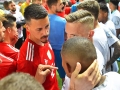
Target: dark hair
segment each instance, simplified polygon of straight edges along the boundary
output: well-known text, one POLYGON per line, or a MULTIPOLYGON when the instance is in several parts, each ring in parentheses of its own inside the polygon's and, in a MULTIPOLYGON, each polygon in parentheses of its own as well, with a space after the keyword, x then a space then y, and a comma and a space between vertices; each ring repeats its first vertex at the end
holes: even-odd
POLYGON ((110 0, 111 3, 114 4, 114 7, 115 5, 118 10, 118 6, 119 0, 110 0))
POLYGON ((45 8, 41 5, 36 4, 32 4, 28 6, 25 10, 24 15, 26 23, 30 21, 32 19, 41 19, 45 18, 48 14, 45 8))
POLYGON ((107 5, 104 3, 99 3, 100 9, 103 11, 108 13, 109 11, 107 5))
POLYGON ((34 79, 35 78, 26 73, 20 73, 16 72, 18 73, 14 73, 5 77, 6 78, 1 79, 0 84, 0 90, 44 90, 41 84, 34 79))
POLYGON ((4 17, 7 19, 3 21, 3 26, 7 29, 9 27, 13 27, 15 25, 12 23, 16 22, 16 18, 12 15, 8 14, 7 13, 4 17))
POLYGON ((57 4, 58 0, 47 0, 47 4, 50 9, 53 4, 57 4))
POLYGON ((8 8, 8 1, 4 1, 3 5, 5 9, 8 8))
MULTIPOLYGON (((89 40, 83 37, 74 37, 70 39, 65 42, 62 47, 61 53, 64 57, 65 55, 69 57, 70 56, 74 58, 75 58, 75 62, 78 63, 76 62, 80 62, 82 67, 81 68, 80 74, 81 73, 83 73, 86 69, 87 71, 87 69, 97 57, 96 50, 92 42, 89 40)), ((74 68, 76 67, 71 67, 74 68)))
POLYGON ((97 3, 106 3, 106 1, 104 0, 95 0, 99 2, 97 3))

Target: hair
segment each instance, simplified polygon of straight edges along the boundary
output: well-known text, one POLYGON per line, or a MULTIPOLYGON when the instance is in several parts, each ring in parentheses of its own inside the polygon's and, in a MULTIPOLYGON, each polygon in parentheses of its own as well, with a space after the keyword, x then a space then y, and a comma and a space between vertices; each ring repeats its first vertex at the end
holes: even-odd
POLYGON ((99 2, 97 3, 106 3, 106 1, 104 0, 95 0, 99 2))
POLYGON ((52 5, 57 4, 58 0, 47 0, 47 4, 50 9, 52 5))
POLYGON ((26 23, 29 22, 30 22, 31 19, 42 19, 46 17, 47 15, 48 17, 48 14, 45 8, 41 5, 36 4, 32 4, 28 6, 25 10, 24 15, 26 23))
POLYGON ((91 41, 90 41, 87 39, 83 37, 74 37, 70 39, 65 42, 62 47, 61 53, 64 57, 64 55, 69 55, 76 59, 77 57, 77 60, 80 60, 78 61, 75 61, 76 63, 79 62, 81 63, 82 68, 80 72, 81 73, 83 73, 86 69, 87 71, 87 69, 97 57, 95 48, 91 41))
POLYGON ((118 9, 119 0, 110 0, 111 3, 118 9))
POLYGON ((99 3, 100 9, 103 11, 108 13, 109 11, 107 5, 104 3, 99 3))
POLYGON ((13 27, 14 26, 14 22, 16 22, 16 18, 12 15, 8 14, 6 14, 3 16, 7 19, 3 21, 3 26, 7 29, 9 27, 13 27))
POLYGON ((3 5, 5 9, 8 8, 8 1, 4 1, 3 5))
POLYGON ((35 78, 29 75, 30 74, 22 73, 14 73, 10 75, 9 75, 2 79, 1 78, 0 85, 0 90, 44 90, 41 84, 34 79, 35 78))
POLYGON ((98 2, 94 0, 86 0, 82 2, 78 5, 77 6, 78 9, 82 9, 87 10, 92 13, 92 14, 95 18, 96 21, 98 19, 99 11, 100 8, 98 2))
POLYGON ((79 10, 70 14, 65 17, 66 21, 72 23, 77 23, 75 22, 84 24, 88 25, 92 30, 94 27, 94 17, 93 16, 89 11, 85 10, 79 10))

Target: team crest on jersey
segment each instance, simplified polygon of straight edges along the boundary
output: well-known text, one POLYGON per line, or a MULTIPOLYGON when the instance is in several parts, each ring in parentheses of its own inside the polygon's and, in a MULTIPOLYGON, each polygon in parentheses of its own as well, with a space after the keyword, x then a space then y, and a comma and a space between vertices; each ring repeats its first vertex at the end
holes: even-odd
POLYGON ((112 36, 107 32, 106 31, 106 35, 108 38, 112 38, 112 36))

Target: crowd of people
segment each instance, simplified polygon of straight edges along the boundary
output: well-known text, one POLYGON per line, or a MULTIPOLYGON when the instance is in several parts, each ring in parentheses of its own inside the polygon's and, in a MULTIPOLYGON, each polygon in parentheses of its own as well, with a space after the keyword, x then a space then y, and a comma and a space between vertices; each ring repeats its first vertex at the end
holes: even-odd
POLYGON ((116 60, 120 57, 120 11, 119 0, 71 0, 67 1, 63 0, 27 0, 24 2, 15 2, 12 0, 5 0, 3 4, 4 10, 0 9, 0 90, 11 90, 15 89, 22 90, 80 90, 120 90, 120 76, 118 72, 119 68, 116 60), (58 83, 56 72, 57 72, 62 80, 62 88, 59 88, 58 83))

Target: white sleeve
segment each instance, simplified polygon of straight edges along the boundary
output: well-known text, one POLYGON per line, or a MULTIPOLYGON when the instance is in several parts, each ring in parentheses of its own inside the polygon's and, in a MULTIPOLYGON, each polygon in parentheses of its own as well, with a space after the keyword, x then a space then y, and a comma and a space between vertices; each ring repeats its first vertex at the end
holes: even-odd
POLYGON ((62 89, 60 90, 69 90, 70 78, 65 75, 65 79, 63 83, 62 89))
POLYGON ((110 30, 105 27, 104 26, 104 30, 106 34, 108 40, 108 44, 110 48, 115 42, 117 42, 119 40, 110 30))
POLYGON ((112 19, 113 22, 115 26, 115 29, 120 29, 120 18, 118 16, 114 16, 112 19))

